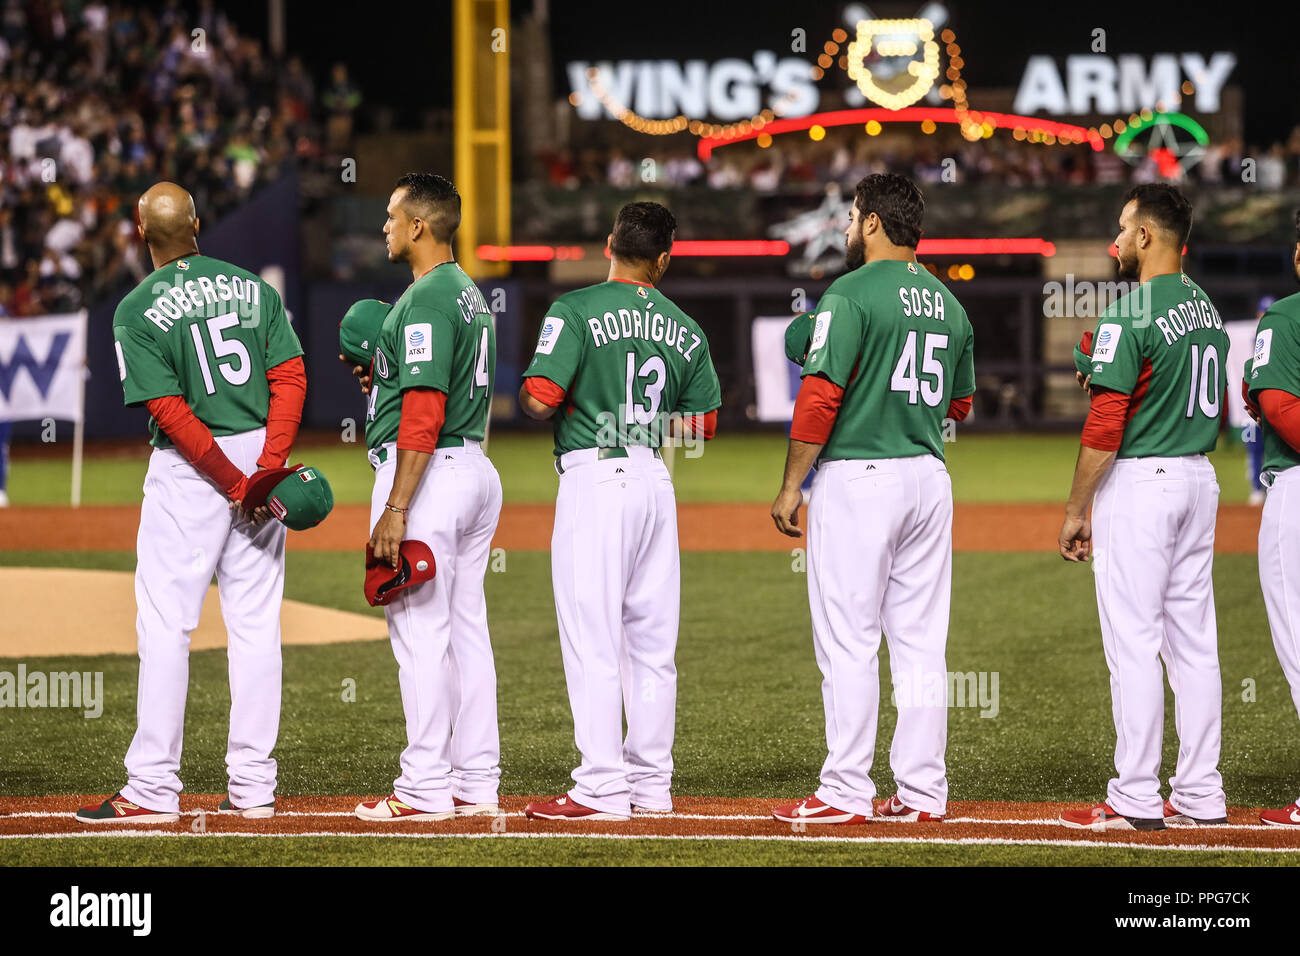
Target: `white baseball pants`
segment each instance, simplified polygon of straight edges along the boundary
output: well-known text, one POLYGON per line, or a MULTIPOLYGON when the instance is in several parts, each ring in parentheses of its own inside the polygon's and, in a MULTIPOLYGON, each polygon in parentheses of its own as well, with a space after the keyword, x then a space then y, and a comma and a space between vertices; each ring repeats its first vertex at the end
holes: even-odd
POLYGON ((942 815, 946 809, 947 677, 945 655, 950 609, 953 507, 950 479, 942 460, 928 455, 893 459, 828 461, 817 468, 808 508, 808 588, 816 658, 821 671, 828 751, 816 797, 838 809, 870 817, 876 789, 869 775, 874 760, 879 704, 878 653, 882 628, 887 639, 898 714, 890 759, 900 801, 913 809, 942 815))
MULTIPOLYGON (((139 670, 136 732, 125 759, 129 781, 121 792, 136 805, 162 812, 178 812, 181 787, 179 772, 187 691, 190 634, 198 625, 203 602, 214 573, 217 578, 222 614, 227 629, 231 707, 227 757, 230 798, 236 807, 252 807, 273 801, 278 767, 270 754, 278 737, 281 697, 280 613, 283 593, 285 526, 272 519, 257 527, 234 518, 227 498, 175 449, 154 449, 147 470, 137 543, 136 593, 139 670)), ((266 430, 260 429, 214 439, 232 463, 247 475, 255 472, 266 430)))
POLYGON ((1171 458, 1129 458, 1117 460, 1099 485, 1093 510, 1093 566, 1103 644, 1110 675, 1113 714, 1117 737, 1115 756, 1116 777, 1109 782, 1107 804, 1120 815, 1151 819, 1164 816, 1159 777, 1164 729, 1164 693, 1161 658, 1175 697, 1175 725, 1179 740, 1177 767, 1170 783, 1174 808, 1195 818, 1217 818, 1226 815, 1226 802, 1218 766, 1221 743, 1221 684, 1212 575, 1214 537, 1219 488, 1212 465, 1203 454, 1171 458))
POLYGON ((675 493, 665 464, 647 448, 628 447, 628 457, 598 459, 597 448, 563 455, 552 542, 552 576, 564 668, 581 763, 572 775, 575 785, 568 793, 575 802, 602 812, 628 814, 632 804, 647 809, 671 810, 672 749, 675 729, 676 670, 674 657, 679 625, 680 574, 675 493))
POLYGON ((1261 518, 1258 549, 1259 574, 1274 645, 1282 670, 1289 683, 1293 702, 1300 714, 1300 468, 1292 467, 1277 474, 1267 494, 1261 518))
MULTIPOLYGON (((502 504, 502 491, 498 473, 477 442, 466 440, 464 447, 439 448, 432 456, 409 507, 405 538, 425 541, 434 554, 437 569, 433 580, 402 590, 385 609, 392 647, 397 661, 408 743, 400 757, 401 773, 393 786, 396 797, 410 806, 430 813, 453 810, 453 797, 472 803, 497 803, 500 771, 495 667, 487 619, 484 579, 502 504)), ((389 443, 382 462, 371 452, 376 468, 370 520, 372 532, 390 495, 396 468, 396 445, 389 443)))

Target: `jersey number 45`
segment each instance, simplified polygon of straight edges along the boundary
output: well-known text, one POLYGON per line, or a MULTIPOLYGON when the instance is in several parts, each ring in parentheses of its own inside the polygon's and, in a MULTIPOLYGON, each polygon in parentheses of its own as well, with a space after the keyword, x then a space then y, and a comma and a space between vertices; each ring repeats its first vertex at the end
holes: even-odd
POLYGON ((935 353, 947 350, 949 339, 947 334, 925 333, 923 343, 923 354, 918 354, 917 341, 918 332, 914 330, 908 332, 903 348, 893 371, 890 382, 890 390, 908 395, 908 404, 917 405, 919 397, 927 406, 936 407, 942 400, 944 389, 944 366, 935 353), (922 370, 918 377, 918 361, 922 370))

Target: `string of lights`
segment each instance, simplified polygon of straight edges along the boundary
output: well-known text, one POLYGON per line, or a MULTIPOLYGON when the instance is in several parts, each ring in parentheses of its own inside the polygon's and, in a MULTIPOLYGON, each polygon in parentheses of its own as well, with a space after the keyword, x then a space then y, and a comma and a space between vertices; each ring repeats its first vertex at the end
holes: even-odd
MULTIPOLYGON (((820 81, 834 65, 847 73, 864 93, 885 109, 899 113, 900 121, 913 112, 906 108, 927 92, 939 75, 938 44, 934 41, 932 25, 927 21, 876 20, 859 22, 857 39, 850 41, 847 31, 837 27, 810 68, 813 81, 820 81), (908 63, 908 71, 915 81, 902 91, 885 90, 876 83, 864 65, 874 35, 900 34, 918 22, 917 42, 892 40, 876 43, 876 52, 883 56, 914 56, 920 49, 924 58, 908 63)), ((1000 126, 998 120, 1010 120, 1014 140, 1047 146, 1088 144, 1096 151, 1104 150, 1106 141, 1123 134, 1127 128, 1148 124, 1156 113, 1166 113, 1162 105, 1088 128, 978 111, 970 107, 967 84, 962 75, 964 59, 953 29, 946 29, 939 34, 949 61, 938 94, 950 103, 962 136, 969 141, 991 138, 1000 126)), ((773 134, 765 130, 778 122, 785 101, 798 94, 786 94, 782 101, 746 120, 725 124, 711 123, 681 115, 668 119, 648 119, 614 98, 605 87, 595 66, 585 72, 590 89, 608 112, 629 128, 650 135, 663 136, 686 132, 701 138, 701 155, 706 156, 717 146, 753 139, 761 149, 772 146, 773 134)), ((826 136, 826 125, 816 123, 806 127, 810 138, 818 142, 826 136)), ((874 118, 865 122, 865 132, 872 137, 883 132, 882 120, 874 118)), ((929 136, 937 131, 936 119, 927 117, 920 121, 921 132, 929 136)), ((1185 81, 1180 90, 1186 97, 1196 92, 1191 81, 1185 81)), ((568 99, 576 107, 583 95, 575 91, 568 99)))

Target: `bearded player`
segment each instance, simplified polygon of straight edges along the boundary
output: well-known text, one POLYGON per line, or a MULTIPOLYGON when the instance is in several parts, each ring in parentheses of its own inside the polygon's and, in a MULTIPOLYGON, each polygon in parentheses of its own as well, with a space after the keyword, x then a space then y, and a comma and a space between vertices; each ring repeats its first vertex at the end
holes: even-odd
MULTIPOLYGON (((1275 302, 1260 319, 1253 357, 1247 364, 1243 383, 1263 432, 1264 459, 1261 480, 1268 489, 1261 518, 1258 552, 1260 578, 1276 654, 1291 688, 1292 700, 1300 713, 1300 607, 1300 506, 1300 293, 1275 302)), ((1300 827, 1300 799, 1283 808, 1263 810, 1260 816, 1262 823, 1280 826, 1300 827)), ((1296 243, 1292 265, 1300 279, 1300 211, 1296 215, 1296 243)))
POLYGON ((188 681, 189 642, 215 572, 228 641, 231 706, 227 760, 229 791, 218 810, 253 818, 273 816, 278 767, 271 753, 277 739, 281 697, 280 610, 283 596, 285 525, 241 509, 252 473, 284 466, 299 426, 306 389, 302 350, 275 290, 252 272, 198 253, 199 222, 191 196, 180 187, 163 181, 149 189, 139 200, 139 233, 148 246, 155 269, 119 304, 114 317, 115 348, 126 404, 149 408, 153 450, 145 480, 138 539, 135 584, 140 665, 137 704, 137 730, 126 756, 127 785, 100 806, 82 808, 76 818, 87 823, 164 823, 178 820, 182 737, 188 681))
POLYGON ((946 811, 946 644, 950 606, 952 495, 942 447, 943 418, 965 419, 975 390, 972 327, 958 300, 915 259, 924 209, 922 193, 904 176, 871 175, 858 182, 846 235, 846 273, 832 284, 817 305, 794 414, 782 486, 770 512, 779 531, 799 538, 800 487, 810 468, 816 467, 808 509, 808 587, 816 658, 821 671, 828 751, 816 793, 773 812, 777 821, 816 824, 860 824, 876 816, 908 822, 941 820, 946 811), (879 802, 870 775, 875 749, 879 702, 878 652, 882 628, 888 641, 893 682, 898 690, 897 724, 890 756, 898 792, 879 802), (904 687, 944 687, 937 700, 903 693, 904 687))
POLYGON ((705 336, 699 325, 655 287, 668 268, 676 223, 668 209, 654 202, 635 202, 620 209, 610 238, 611 262, 608 281, 561 296, 548 311, 518 398, 524 411, 536 420, 554 419, 556 469, 560 476, 552 543, 552 574, 562 654, 581 765, 573 773, 574 787, 562 796, 526 805, 528 818, 548 820, 627 820, 633 811, 670 813, 676 690, 675 650, 679 619, 680 575, 674 488, 658 449, 664 436, 678 433, 706 439, 713 436, 722 395, 705 336))
POLYGON ((1138 288, 1105 311, 1092 338, 1089 370, 1090 406, 1058 546, 1065 561, 1080 562, 1092 558, 1103 646, 1110 675, 1113 715, 1117 735, 1114 776, 1103 803, 1061 814, 1061 823, 1071 828, 1160 830, 1168 823, 1226 824, 1226 801, 1218 768, 1221 740, 1221 687, 1212 570, 1219 486, 1206 453, 1214 449, 1222 415, 1229 341, 1220 316, 1204 291, 1182 272, 1182 253, 1192 228, 1192 206, 1175 187, 1147 183, 1128 191, 1115 240, 1120 277, 1140 280, 1138 288), (1164 721, 1162 658, 1174 696, 1179 752, 1169 800, 1162 800, 1159 781, 1164 721))
POLYGON ((389 260, 408 264, 414 279, 383 320, 373 354, 365 441, 375 470, 369 546, 375 560, 398 568, 403 539, 426 543, 435 558, 434 579, 407 588, 384 607, 396 661, 409 743, 401 756, 401 773, 388 797, 358 804, 356 816, 373 821, 436 820, 497 812, 500 769, 495 670, 486 612, 484 578, 502 503, 500 477, 482 449, 490 408, 496 351, 492 316, 480 291, 454 260, 451 243, 461 220, 461 198, 449 180, 433 174, 409 174, 400 178, 390 198, 384 230, 389 260))

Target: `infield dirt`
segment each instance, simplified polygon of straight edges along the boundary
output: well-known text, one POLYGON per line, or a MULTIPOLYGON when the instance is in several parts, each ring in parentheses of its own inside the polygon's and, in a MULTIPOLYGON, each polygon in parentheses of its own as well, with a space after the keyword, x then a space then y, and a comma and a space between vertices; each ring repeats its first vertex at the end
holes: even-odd
MULTIPOLYGON (((134 551, 139 519, 139 506, 88 506, 77 509, 49 506, 0 509, 0 538, 6 549, 134 551)), ((999 504, 967 503, 955 505, 954 546, 957 551, 1023 552, 1054 552, 1063 510, 1058 504, 999 504)), ((775 530, 766 506, 759 504, 678 504, 679 534, 683 551, 787 551, 800 546, 803 540, 785 537, 775 530)), ((364 505, 338 505, 323 524, 308 531, 289 534, 289 550, 322 551, 362 551, 368 538, 369 508, 364 505)), ((548 504, 508 504, 503 508, 493 547, 509 550, 545 551, 549 549, 555 506, 548 504)), ((1215 545, 1216 553, 1256 553, 1260 510, 1247 505, 1224 505, 1219 508, 1215 545)))
MULTIPOLYGON (((1255 849, 1300 852, 1300 830, 1260 825, 1256 808, 1231 808, 1228 825, 1208 827, 1172 826, 1159 832, 1068 830, 1054 821, 1062 810, 1078 804, 1023 802, 950 802, 949 818, 941 823, 913 824, 879 820, 856 826, 792 825, 775 821, 769 814, 781 800, 745 798, 677 797, 674 814, 637 816, 627 822, 560 822, 527 820, 522 813, 524 804, 535 797, 502 797, 501 815, 463 818, 442 822, 409 821, 381 824, 357 819, 352 813, 358 797, 295 796, 277 798, 277 817, 267 820, 251 820, 214 813, 222 795, 181 795, 182 818, 179 823, 132 828, 134 833, 179 834, 321 835, 504 836, 584 835, 588 836, 786 839, 853 838, 861 840, 1020 843, 1057 843, 1155 847, 1255 849)), ((0 797, 0 838, 17 836, 92 835, 121 829, 115 826, 82 824, 73 815, 78 806, 100 802, 107 794, 58 797, 0 797)))

